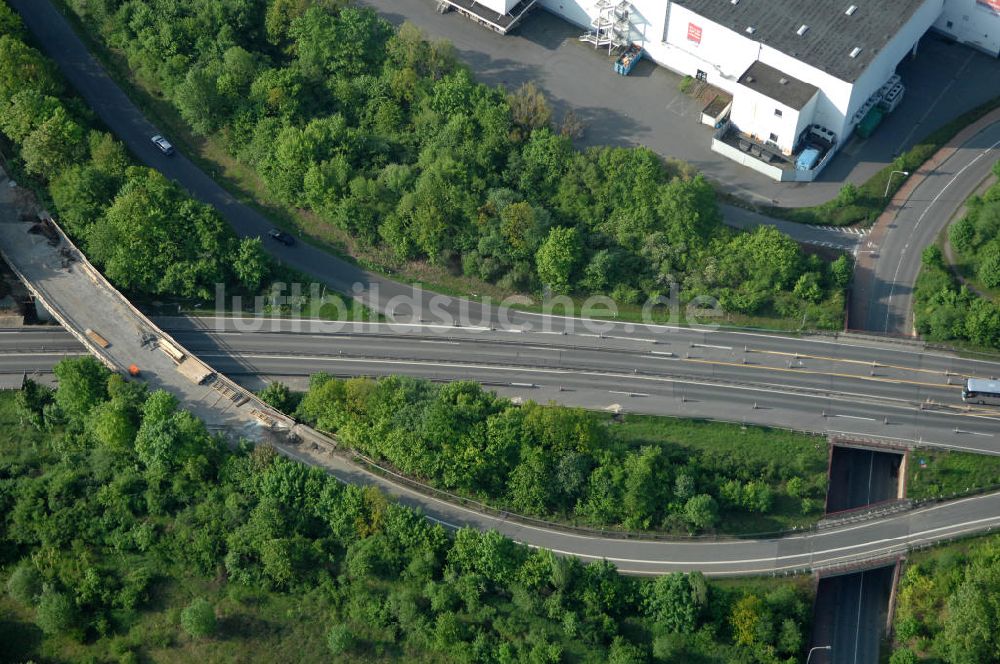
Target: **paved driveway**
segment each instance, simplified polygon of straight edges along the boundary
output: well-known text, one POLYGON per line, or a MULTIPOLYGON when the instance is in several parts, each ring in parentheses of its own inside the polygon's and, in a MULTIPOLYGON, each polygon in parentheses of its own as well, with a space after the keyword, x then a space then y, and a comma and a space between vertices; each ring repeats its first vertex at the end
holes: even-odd
POLYGON ((606 52, 578 42, 582 30, 545 11, 534 11, 512 35, 501 36, 478 26, 455 13, 437 14, 433 0, 362 0, 396 23, 409 20, 432 37, 453 41, 459 53, 483 82, 514 87, 533 79, 546 91, 559 116, 572 106, 588 125, 585 144, 646 145, 662 154, 686 160, 702 170, 728 190, 753 201, 795 206, 811 205, 833 198, 845 181, 862 182, 892 160, 894 156, 947 121, 997 95, 1000 85, 1000 61, 963 46, 949 45, 933 33, 923 38, 917 58, 898 67, 907 88, 907 98, 868 141, 852 140, 831 164, 817 183, 777 183, 710 151, 711 129, 700 124, 700 105, 678 91, 680 77, 647 61, 640 62, 629 78, 615 75, 606 52))

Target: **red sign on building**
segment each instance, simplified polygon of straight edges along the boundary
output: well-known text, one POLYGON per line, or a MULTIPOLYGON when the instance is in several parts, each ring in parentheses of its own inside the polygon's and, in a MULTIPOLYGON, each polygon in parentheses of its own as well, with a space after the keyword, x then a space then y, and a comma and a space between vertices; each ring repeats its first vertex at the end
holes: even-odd
POLYGON ((687 36, 688 40, 700 44, 702 39, 702 28, 694 24, 689 22, 687 36))
POLYGON ((977 4, 995 13, 1000 14, 1000 0, 977 0, 977 4))

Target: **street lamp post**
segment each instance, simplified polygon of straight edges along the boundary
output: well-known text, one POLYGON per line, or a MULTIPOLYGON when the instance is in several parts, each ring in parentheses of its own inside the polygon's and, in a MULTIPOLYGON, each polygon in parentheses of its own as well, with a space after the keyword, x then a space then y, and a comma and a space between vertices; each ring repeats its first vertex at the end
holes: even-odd
POLYGON ((808 664, 811 658, 813 653, 818 650, 822 650, 831 651, 832 649, 832 645, 827 645, 825 646, 817 646, 810 649, 807 657, 806 664, 808 664))
POLYGON ((887 182, 886 189, 884 194, 884 198, 888 196, 889 190, 891 184, 892 176, 897 173, 901 174, 904 176, 908 176, 911 174, 906 171, 894 170, 891 171, 887 182))

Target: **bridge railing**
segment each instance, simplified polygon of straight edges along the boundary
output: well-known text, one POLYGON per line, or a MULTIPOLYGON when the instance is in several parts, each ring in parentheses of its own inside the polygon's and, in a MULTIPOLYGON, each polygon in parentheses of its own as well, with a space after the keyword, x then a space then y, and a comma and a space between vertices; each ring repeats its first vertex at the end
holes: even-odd
MULTIPOLYGON (((64 255, 72 259, 73 263, 96 287, 109 293, 135 320, 141 329, 179 349, 188 357, 197 357, 154 323, 141 311, 137 308, 93 265, 48 212, 39 209, 37 216, 41 223, 49 225, 60 243, 54 249, 62 248, 64 255)), ((125 372, 126 368, 115 361, 109 352, 93 343, 82 331, 76 329, 70 318, 57 303, 46 297, 43 291, 29 280, 7 253, 0 247, 0 255, 34 296, 43 303, 61 325, 97 358, 111 370, 125 372)), ((214 380, 224 385, 227 390, 239 395, 257 411, 270 421, 288 428, 294 424, 294 420, 260 400, 257 396, 219 372, 214 372, 214 380)), ((0 180, 6 179, 6 173, 0 168, 0 180)))
POLYGON ((407 476, 383 462, 379 462, 351 448, 340 445, 335 435, 300 424, 292 431, 299 434, 307 442, 315 444, 329 452, 363 467, 370 472, 403 487, 420 494, 433 497, 447 504, 466 508, 514 523, 564 532, 602 538, 626 540, 640 540, 735 541, 754 539, 769 539, 788 535, 819 531, 819 524, 798 528, 731 535, 712 534, 689 535, 658 531, 630 531, 617 529, 599 528, 549 520, 517 513, 484 503, 474 498, 453 493, 407 476))

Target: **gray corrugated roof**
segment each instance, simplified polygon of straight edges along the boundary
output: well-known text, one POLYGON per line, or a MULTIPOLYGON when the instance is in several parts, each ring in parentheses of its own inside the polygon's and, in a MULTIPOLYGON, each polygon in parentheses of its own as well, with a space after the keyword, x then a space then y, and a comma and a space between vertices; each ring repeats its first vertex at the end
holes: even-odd
POLYGON ((747 38, 760 42, 814 66, 844 81, 854 82, 877 55, 926 0, 740 0, 735 4, 730 0, 674 0, 678 4, 708 19, 731 29, 747 38), (858 6, 853 15, 847 16, 846 11, 852 5, 858 6), (849 56, 855 47, 862 49, 854 59, 849 56), (809 29, 801 36, 796 33, 803 24, 809 29), (746 32, 748 25, 754 28, 753 35, 746 32))
POLYGON ((739 83, 787 106, 796 110, 801 110, 806 104, 819 90, 816 86, 806 83, 760 61, 756 61, 740 76, 739 83))

